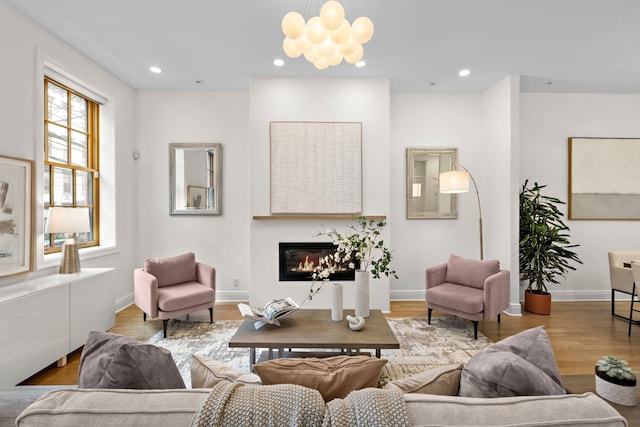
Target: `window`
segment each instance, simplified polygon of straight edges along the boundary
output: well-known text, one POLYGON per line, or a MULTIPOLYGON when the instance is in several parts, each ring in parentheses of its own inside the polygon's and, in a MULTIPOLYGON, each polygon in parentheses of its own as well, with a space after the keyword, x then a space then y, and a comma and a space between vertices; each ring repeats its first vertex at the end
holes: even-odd
MULTIPOLYGON (((81 207, 89 208, 91 231, 78 234, 79 247, 95 246, 99 244, 99 183, 99 104, 87 97, 45 76, 45 127, 43 185, 44 220, 46 225, 48 210, 50 206, 81 207)), ((45 253, 59 252, 65 239, 64 234, 44 234, 44 247, 45 253)))

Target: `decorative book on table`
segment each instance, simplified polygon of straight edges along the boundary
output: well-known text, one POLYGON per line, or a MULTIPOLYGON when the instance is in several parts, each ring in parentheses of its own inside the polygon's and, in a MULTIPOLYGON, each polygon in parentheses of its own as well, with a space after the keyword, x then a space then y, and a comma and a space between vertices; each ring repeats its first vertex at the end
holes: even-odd
POLYGON ((254 325, 257 330, 266 324, 280 325, 279 319, 299 309, 301 307, 292 299, 288 297, 287 298, 277 299, 273 300, 266 304, 263 308, 251 306, 239 302, 238 307, 243 317, 255 320, 256 321, 254 325))

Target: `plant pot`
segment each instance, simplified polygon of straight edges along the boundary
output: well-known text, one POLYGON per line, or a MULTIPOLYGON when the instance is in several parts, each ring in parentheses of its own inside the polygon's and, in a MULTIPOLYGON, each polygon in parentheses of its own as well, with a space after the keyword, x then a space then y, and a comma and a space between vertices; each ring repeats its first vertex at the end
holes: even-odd
POLYGON ((626 406, 636 406, 637 403, 636 380, 630 381, 611 379, 598 372, 596 367, 595 384, 597 394, 605 399, 614 403, 626 406))
POLYGON ((524 296, 525 302, 525 310, 532 313, 536 314, 549 315, 551 311, 551 293, 541 293, 532 291, 527 289, 524 296))

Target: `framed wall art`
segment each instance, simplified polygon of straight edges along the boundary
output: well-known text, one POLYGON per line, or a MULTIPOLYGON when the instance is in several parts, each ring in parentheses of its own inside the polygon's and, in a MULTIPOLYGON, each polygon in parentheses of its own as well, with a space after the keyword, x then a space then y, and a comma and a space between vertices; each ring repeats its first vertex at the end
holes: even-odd
POLYGON ((271 158, 270 173, 270 209, 272 214, 360 214, 362 210, 362 123, 356 122, 270 122, 270 154, 271 158))
POLYGON ((568 206, 568 218, 574 220, 640 220, 640 138, 581 138, 573 137, 568 140, 569 175, 568 180, 569 201, 568 206))
POLYGON ((8 157, 0 156, 0 277, 29 272, 33 265, 33 208, 34 202, 33 183, 34 161, 8 157))

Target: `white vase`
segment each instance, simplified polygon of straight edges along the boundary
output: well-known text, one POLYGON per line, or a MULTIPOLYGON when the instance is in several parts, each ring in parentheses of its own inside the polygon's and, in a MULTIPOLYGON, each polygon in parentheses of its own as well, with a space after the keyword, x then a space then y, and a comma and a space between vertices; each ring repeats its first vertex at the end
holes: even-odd
POLYGON ((331 299, 331 317, 333 321, 343 321, 343 285, 335 282, 332 286, 331 299))
POLYGON ((370 313, 369 292, 369 273, 366 271, 357 270, 355 273, 355 316, 369 317, 370 313))

